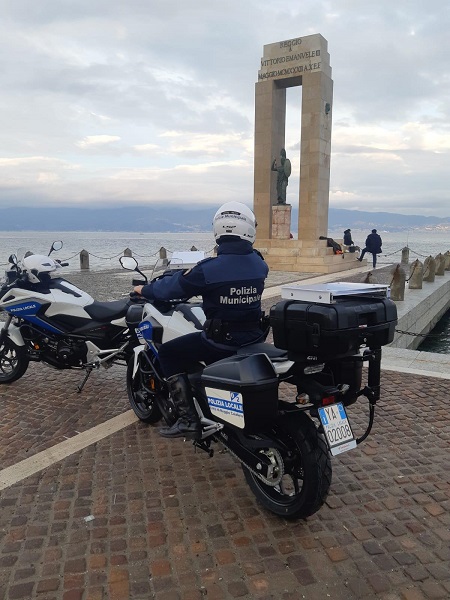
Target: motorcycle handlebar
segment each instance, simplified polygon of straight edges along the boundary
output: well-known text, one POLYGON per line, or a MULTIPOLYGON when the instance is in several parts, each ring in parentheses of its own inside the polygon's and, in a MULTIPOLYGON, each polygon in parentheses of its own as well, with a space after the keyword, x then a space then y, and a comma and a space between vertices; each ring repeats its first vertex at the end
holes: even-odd
POLYGON ((146 301, 145 300, 145 298, 141 295, 133 291, 134 292, 130 292, 129 297, 130 295, 130 301, 134 303, 138 303, 146 301))

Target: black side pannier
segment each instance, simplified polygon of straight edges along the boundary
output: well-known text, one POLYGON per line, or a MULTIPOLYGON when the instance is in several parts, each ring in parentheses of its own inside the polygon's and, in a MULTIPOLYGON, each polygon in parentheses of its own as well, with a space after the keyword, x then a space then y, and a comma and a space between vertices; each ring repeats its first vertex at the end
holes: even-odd
POLYGON ((202 372, 201 379, 205 388, 208 404, 212 414, 218 421, 233 425, 248 432, 261 430, 270 425, 277 415, 278 403, 278 378, 270 361, 265 354, 255 354, 253 355, 237 355, 221 360, 206 367, 202 372))

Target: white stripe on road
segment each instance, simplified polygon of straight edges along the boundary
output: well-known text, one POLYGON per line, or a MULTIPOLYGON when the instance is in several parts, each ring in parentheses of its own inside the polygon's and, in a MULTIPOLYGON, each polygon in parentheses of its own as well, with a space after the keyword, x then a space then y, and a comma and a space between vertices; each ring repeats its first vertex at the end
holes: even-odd
POLYGON ((0 471, 0 490, 7 488, 38 472, 103 439, 138 421, 137 417, 132 410, 130 410, 71 438, 24 460, 0 471))

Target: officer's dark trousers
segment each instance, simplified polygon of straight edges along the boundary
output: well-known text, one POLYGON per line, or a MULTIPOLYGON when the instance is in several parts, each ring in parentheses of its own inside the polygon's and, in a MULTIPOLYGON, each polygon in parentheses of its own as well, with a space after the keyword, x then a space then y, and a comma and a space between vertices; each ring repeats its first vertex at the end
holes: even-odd
POLYGON ((161 345, 159 351, 159 358, 163 373, 166 378, 181 373, 192 373, 199 370, 198 362, 204 362, 210 364, 219 360, 235 354, 237 348, 232 346, 228 349, 217 348, 204 337, 201 332, 184 335, 161 345))

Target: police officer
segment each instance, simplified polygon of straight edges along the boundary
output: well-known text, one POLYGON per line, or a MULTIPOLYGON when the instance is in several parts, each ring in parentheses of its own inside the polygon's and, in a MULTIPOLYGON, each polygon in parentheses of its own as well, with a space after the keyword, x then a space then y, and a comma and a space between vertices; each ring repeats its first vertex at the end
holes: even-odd
POLYGON ((159 434, 167 438, 185 437, 192 440, 201 437, 201 425, 194 403, 190 383, 186 372, 194 368, 199 361, 209 364, 233 355, 240 346, 260 341, 263 336, 261 325, 261 298, 269 268, 261 255, 253 248, 256 232, 256 223, 254 214, 247 206, 239 202, 229 202, 219 208, 213 219, 213 232, 218 246, 217 257, 205 259, 192 268, 157 280, 147 285, 134 287, 134 291, 151 300, 166 300, 202 296, 206 320, 203 331, 188 334, 162 344, 159 350, 159 360, 174 403, 178 409, 179 418, 173 426, 162 429, 159 434))

